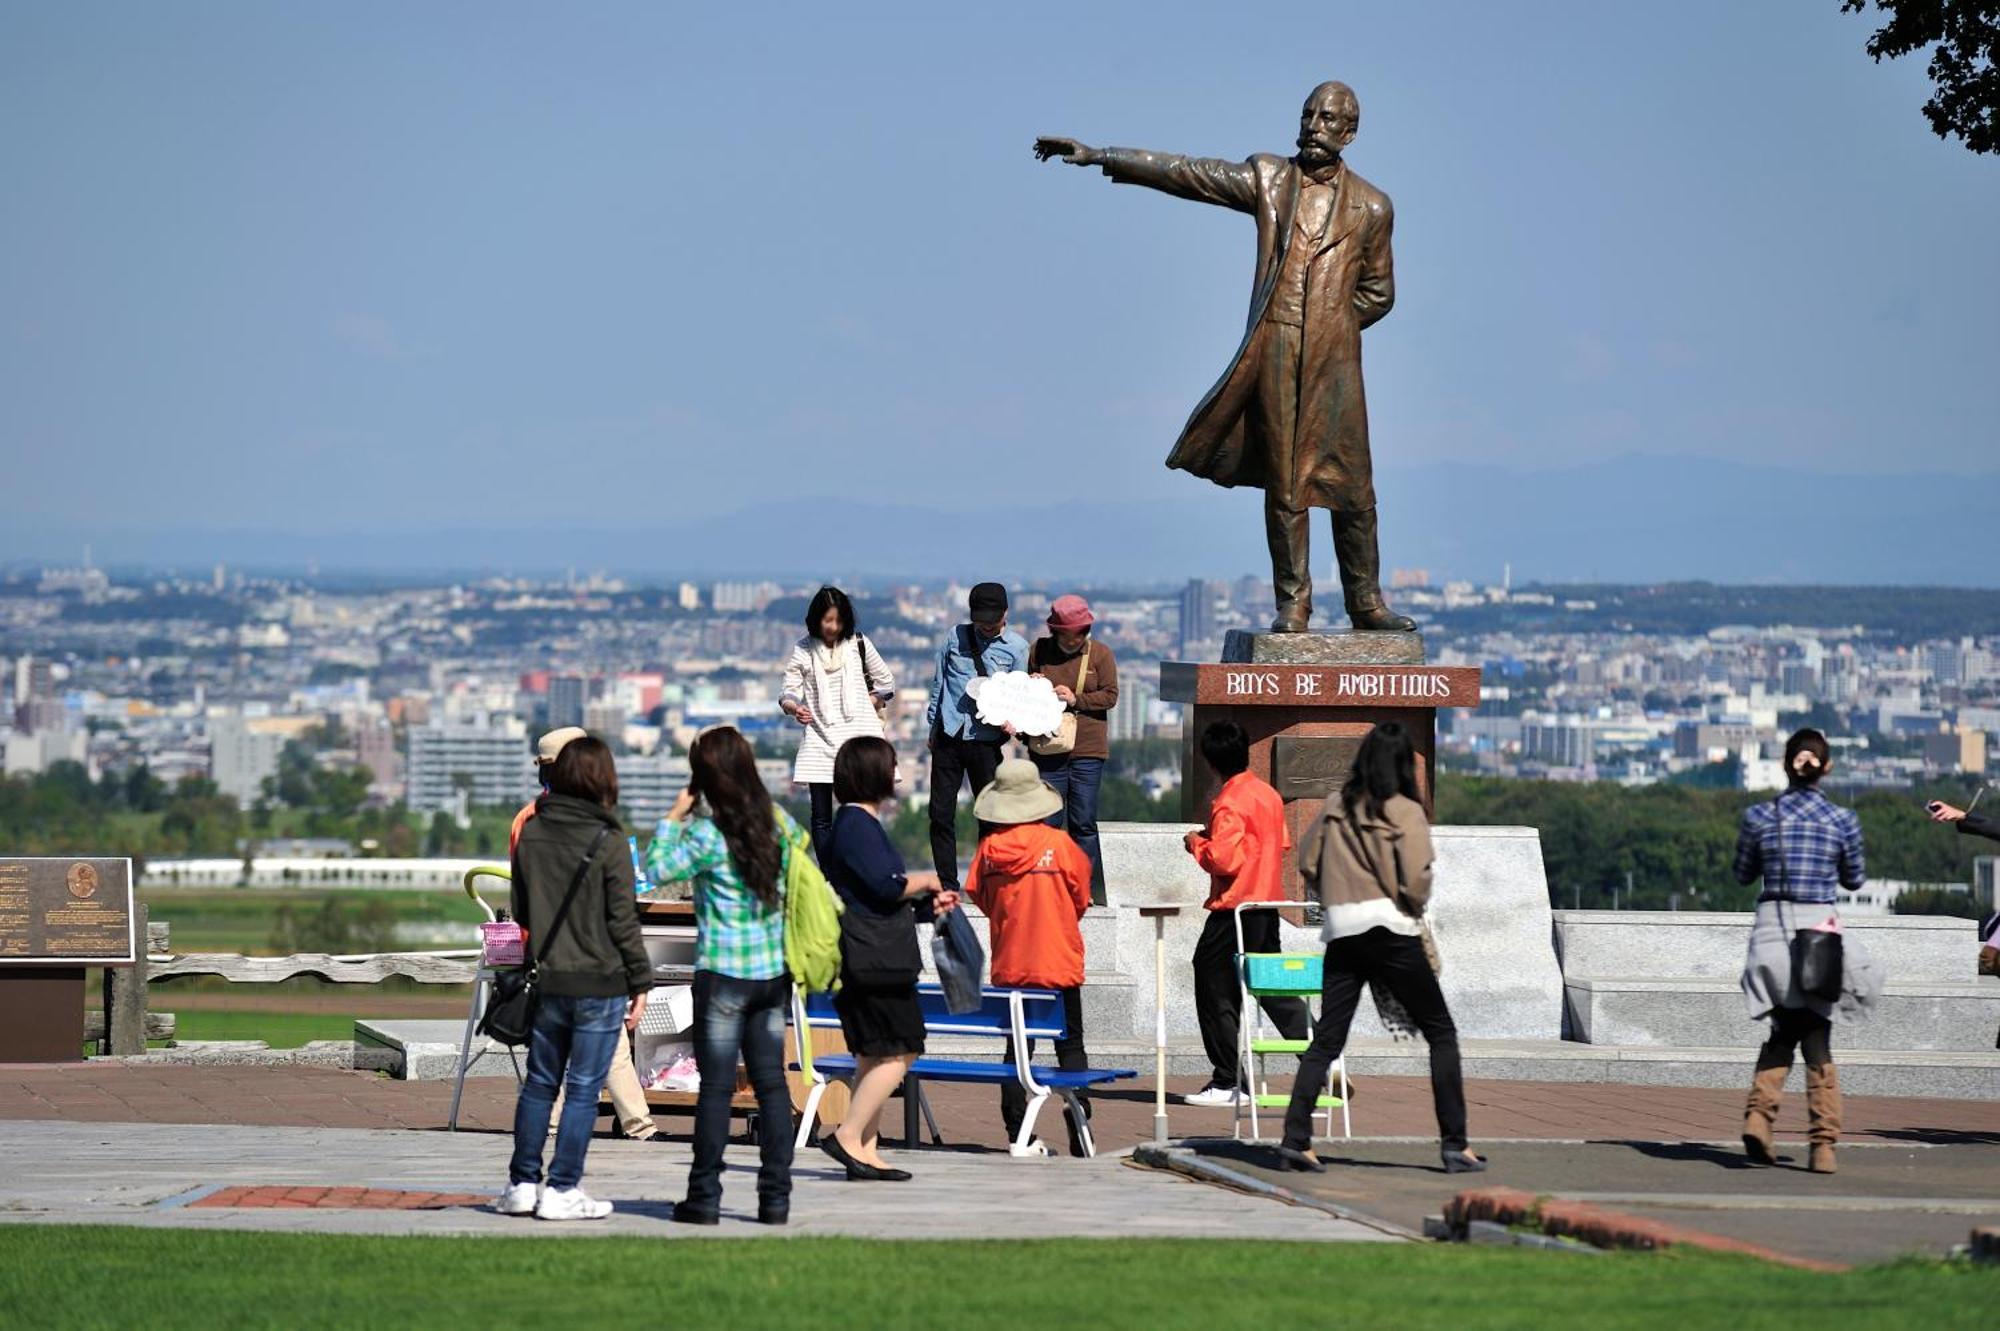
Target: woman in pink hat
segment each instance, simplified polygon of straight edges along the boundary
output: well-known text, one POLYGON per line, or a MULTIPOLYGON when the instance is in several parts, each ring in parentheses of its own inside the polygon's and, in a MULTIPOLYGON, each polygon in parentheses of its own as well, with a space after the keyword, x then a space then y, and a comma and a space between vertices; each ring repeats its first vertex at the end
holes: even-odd
POLYGON ((1070 715, 1058 737, 1030 741, 1030 751, 1045 780, 1062 798, 1064 807, 1049 819, 1051 825, 1065 829, 1092 862, 1092 903, 1102 905, 1106 899, 1097 822, 1099 790, 1109 751, 1108 711, 1118 702, 1117 664, 1109 648, 1092 639, 1093 612, 1084 597, 1072 593, 1056 598, 1048 617, 1049 634, 1033 643, 1027 670, 1050 680, 1070 715))

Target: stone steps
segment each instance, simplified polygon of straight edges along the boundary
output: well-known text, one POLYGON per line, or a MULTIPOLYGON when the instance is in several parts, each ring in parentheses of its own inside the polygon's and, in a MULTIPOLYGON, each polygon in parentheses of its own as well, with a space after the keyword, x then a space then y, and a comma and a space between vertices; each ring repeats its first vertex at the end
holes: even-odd
MULTIPOLYGON (((1670 1048, 1679 1053, 1687 1048, 1756 1046, 1765 1038, 1769 1026, 1750 1019, 1736 979, 1644 977, 1572 977, 1565 980, 1566 1023, 1570 1038, 1586 1044, 1670 1048)), ((1840 1024, 1836 1032, 1836 1056, 1842 1042, 1850 1041, 1876 1048, 1909 1051, 1992 1051, 2000 1018, 2000 980, 1987 978, 1958 983, 1887 983, 1870 1020, 1857 1025, 1840 1024)))
MULTIPOLYGON (((1554 944, 1566 978, 1645 976, 1668 978, 1736 978, 1743 968, 1751 918, 1749 913, 1554 911, 1554 944)), ((1887 978, 1898 983, 1960 983, 1976 978, 1977 931, 1975 922, 1938 916, 1843 917, 1843 929, 1884 968, 1887 978)))

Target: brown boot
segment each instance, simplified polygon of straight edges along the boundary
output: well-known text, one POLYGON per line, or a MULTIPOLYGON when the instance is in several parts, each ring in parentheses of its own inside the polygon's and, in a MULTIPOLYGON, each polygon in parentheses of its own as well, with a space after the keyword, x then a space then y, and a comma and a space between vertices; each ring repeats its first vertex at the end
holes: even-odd
POLYGON ((1840 1134, 1842 1115, 1842 1100, 1836 1066, 1830 1063, 1819 1065, 1808 1064, 1805 1072, 1809 1121, 1809 1168, 1813 1173, 1830 1174, 1837 1172, 1835 1149, 1840 1134))
POLYGON ((1365 631, 1414 631, 1416 621, 1391 611, 1383 597, 1379 580, 1380 564, 1376 509, 1347 513, 1335 512, 1332 516, 1335 543, 1347 612, 1353 629, 1365 631))
POLYGON ((1742 1133, 1742 1142, 1746 1156, 1752 1164, 1768 1166, 1775 1163, 1773 1148, 1773 1126, 1781 1105, 1783 1089, 1789 1072, 1789 1060, 1782 1066, 1769 1059, 1760 1059, 1748 1096, 1742 1133))

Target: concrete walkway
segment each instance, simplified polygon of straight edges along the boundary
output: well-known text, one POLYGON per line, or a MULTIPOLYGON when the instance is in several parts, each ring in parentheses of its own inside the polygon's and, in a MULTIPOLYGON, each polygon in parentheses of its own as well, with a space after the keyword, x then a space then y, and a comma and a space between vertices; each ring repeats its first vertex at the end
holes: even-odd
POLYGON ((755 1224, 754 1149, 731 1145, 721 1228, 677 1226, 667 1216, 682 1193, 689 1157, 686 1145, 598 1140, 591 1149, 584 1186, 619 1209, 605 1222, 549 1224, 464 1207, 440 1210, 204 1207, 190 1204, 226 1186, 324 1187, 490 1194, 503 1185, 511 1141, 502 1135, 393 1130, 21 1121, 0 1132, 0 1222, 75 1223, 378 1234, 476 1234, 535 1237, 619 1234, 661 1237, 797 1234, 885 1238, 1214 1237, 1310 1240, 1387 1240, 1390 1236, 1364 1225, 1130 1166, 1119 1158, 1019 1160, 984 1152, 889 1152, 918 1176, 904 1184, 853 1184, 816 1148, 798 1158, 792 1225, 780 1231, 755 1224))
POLYGON ((1444 1175, 1434 1142, 1326 1141, 1317 1147, 1329 1167, 1323 1175, 1279 1170, 1269 1149, 1219 1140, 1186 1143, 1203 1158, 1298 1195, 1416 1230, 1454 1195, 1469 1189, 1516 1188, 1535 1195, 1591 1203, 1622 1214, 1684 1226, 1803 1258, 1845 1265, 1882 1261, 1912 1253, 1936 1257, 1967 1241, 1974 1226, 2000 1223, 2000 1143, 1968 1142, 1932 1145, 1844 1143, 1837 1175, 1815 1175, 1805 1170, 1803 1147, 1781 1146, 1778 1168, 1748 1166, 1738 1143, 1599 1140, 1573 1143, 1513 1141, 1482 1144, 1492 1163, 1483 1174, 1444 1175))

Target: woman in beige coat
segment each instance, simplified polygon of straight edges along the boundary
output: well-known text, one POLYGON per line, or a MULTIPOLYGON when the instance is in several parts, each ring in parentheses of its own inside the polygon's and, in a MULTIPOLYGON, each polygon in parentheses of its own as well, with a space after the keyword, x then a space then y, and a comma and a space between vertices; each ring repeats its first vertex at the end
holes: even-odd
POLYGON ((1282 1167, 1319 1172, 1325 1167, 1310 1149, 1314 1107, 1343 1048, 1362 990, 1378 984, 1401 1005, 1429 1044, 1431 1079, 1444 1168, 1451 1173, 1484 1170, 1485 1161, 1468 1149, 1460 1054, 1456 1032, 1427 950, 1422 918, 1430 899, 1433 855, 1429 824, 1418 795, 1413 741, 1398 722, 1377 725, 1362 743, 1344 788, 1329 798, 1301 847, 1300 869, 1308 885, 1316 889, 1325 911, 1321 937, 1327 943, 1319 1018, 1295 1080, 1279 1154, 1282 1167))

